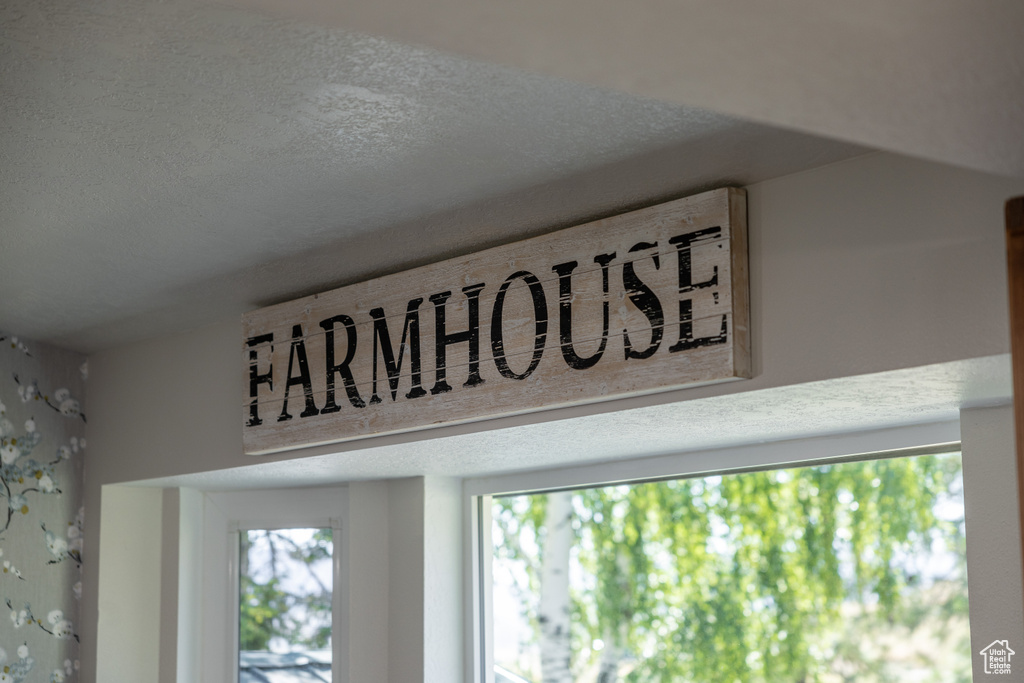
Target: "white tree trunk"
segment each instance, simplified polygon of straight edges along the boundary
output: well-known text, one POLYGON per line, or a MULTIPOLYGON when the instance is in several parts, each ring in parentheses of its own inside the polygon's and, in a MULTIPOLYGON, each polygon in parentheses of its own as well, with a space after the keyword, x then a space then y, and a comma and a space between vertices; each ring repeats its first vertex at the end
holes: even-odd
POLYGON ((605 646, 601 658, 598 674, 596 679, 596 683, 618 683, 619 679, 618 673, 619 665, 623 655, 623 649, 619 644, 619 638, 610 632, 605 633, 605 646))
POLYGON ((570 551, 574 537, 572 526, 572 492, 556 492, 548 495, 545 525, 546 531, 541 572, 541 592, 538 618, 541 628, 541 662, 543 683, 572 683, 571 663, 569 567, 570 551))

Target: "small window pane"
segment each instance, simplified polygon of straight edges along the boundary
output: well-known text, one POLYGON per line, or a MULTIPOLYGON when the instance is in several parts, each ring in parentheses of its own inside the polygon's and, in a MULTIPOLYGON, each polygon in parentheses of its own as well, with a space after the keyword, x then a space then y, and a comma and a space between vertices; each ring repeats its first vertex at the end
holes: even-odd
POLYGON ((272 680, 291 681, 331 681, 331 613, 333 578, 333 542, 331 529, 248 530, 240 533, 239 622, 239 682, 244 683, 272 680))
POLYGON ((676 681, 808 682, 971 681, 971 664, 968 623, 963 492, 959 454, 877 460, 589 489, 569 492, 496 498, 493 507, 493 618, 495 674, 519 681, 573 683, 665 683, 676 681))

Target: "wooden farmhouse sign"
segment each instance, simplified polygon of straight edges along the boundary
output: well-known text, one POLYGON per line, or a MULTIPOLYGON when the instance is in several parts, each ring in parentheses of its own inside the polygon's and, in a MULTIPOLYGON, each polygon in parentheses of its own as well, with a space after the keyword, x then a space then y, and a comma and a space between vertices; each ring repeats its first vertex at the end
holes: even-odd
POLYGON ((745 196, 741 189, 721 189, 254 311, 243 317, 243 421, 245 452, 258 454, 373 435, 481 419, 747 377, 750 372, 745 196))

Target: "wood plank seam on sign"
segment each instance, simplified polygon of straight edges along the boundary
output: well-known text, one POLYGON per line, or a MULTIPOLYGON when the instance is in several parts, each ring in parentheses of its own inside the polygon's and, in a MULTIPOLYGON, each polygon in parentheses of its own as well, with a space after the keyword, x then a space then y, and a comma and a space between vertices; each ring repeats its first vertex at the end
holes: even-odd
MULTIPOLYGON (((478 363, 483 366, 493 366, 497 358, 510 359, 520 359, 533 356, 534 351, 529 350, 507 353, 500 356, 479 356, 478 363)), ((727 312, 692 320, 694 326, 701 326, 708 323, 718 323, 723 318, 729 321, 728 326, 732 329, 732 314, 727 312)), ((472 364, 467 360, 460 360, 455 363, 449 360, 446 366, 449 375, 454 374, 458 376, 460 371, 467 370, 472 364)), ((579 346, 586 346, 600 341, 602 337, 589 337, 580 339, 574 339, 574 343, 579 346)), ((675 321, 647 328, 651 331, 658 329, 663 330, 669 330, 678 327, 679 323, 684 321, 675 321)), ((279 398, 264 398, 256 401, 257 405, 262 406, 280 402, 279 398)), ((355 381, 355 387, 365 389, 372 385, 373 379, 355 381)), ((401 381, 410 379, 414 374, 410 371, 402 371, 396 376, 401 381)), ((429 347, 428 341, 432 344, 434 339, 432 335, 423 335, 421 343, 421 347, 429 347)), ((326 387, 314 389, 313 395, 319 397, 325 395, 327 391, 326 387)), ((465 349, 460 349, 459 357, 466 355, 465 349)), ((251 400, 244 405, 247 410, 252 404, 251 400)), ((292 340, 288 339, 280 343, 290 344, 292 340)), ((559 353, 558 349, 552 349, 550 353, 559 353)), ((430 374, 429 370, 420 373, 424 375, 430 374)), ((409 353, 407 344, 404 352, 409 353)), ((621 333, 613 336, 622 337, 621 333)), ((317 376, 322 380, 322 375, 317 376)), ((319 384, 314 380, 314 385, 319 384)), ((639 330, 641 334, 645 331, 639 330)), ((533 337, 539 339, 544 337, 533 337)))
MULTIPOLYGON (((610 270, 623 270, 626 265, 634 266, 656 256, 662 259, 674 256, 674 252, 651 252, 645 254, 643 258, 630 259, 614 262, 608 265, 610 270)), ((587 269, 581 268, 574 271, 574 275, 583 276, 601 273, 600 267, 587 269)), ((511 295, 529 289, 526 284, 514 284, 508 288, 507 293, 511 295)), ((727 245, 728 239, 721 239, 703 243, 699 246, 703 248, 727 245)), ((304 334, 303 339, 310 340, 316 337, 323 337, 326 333, 313 330, 304 334)), ((390 323, 404 318, 404 313, 387 314, 384 319, 390 323)), ((244 348, 245 352, 263 347, 268 347, 277 342, 263 342, 244 348)), ((357 328, 371 328, 374 324, 373 320, 362 320, 356 323, 357 328)), ((553 285, 558 283, 558 277, 543 279, 538 278, 541 285, 553 285)), ((452 308, 456 311, 462 310, 465 306, 465 302, 459 301, 452 308)), ((429 293, 419 294, 426 300, 429 293)), ((261 333, 253 333, 250 329, 249 334, 255 336, 261 333)), ((312 299, 322 295, 311 295, 312 299)), ((283 327, 273 331, 284 331, 283 327)), ((725 296, 729 296, 730 292, 726 291, 725 296)), ((271 330, 263 330, 263 334, 271 330)), ((358 314, 366 311, 357 311, 358 314)), ((620 289, 620 294, 625 291, 620 289)), ((728 300, 722 303, 727 304, 728 300)))
MULTIPOLYGON (((622 337, 624 332, 628 335, 641 334, 646 331, 658 330, 664 334, 684 323, 691 322, 699 326, 719 320, 723 316, 732 317, 732 311, 725 306, 716 306, 719 310, 707 314, 666 320, 660 323, 652 324, 641 315, 633 315, 638 311, 631 311, 628 319, 616 311, 611 312, 610 321, 615 319, 618 314, 619 326, 609 324, 609 337, 622 337), (644 324, 639 324, 633 327, 623 327, 634 320, 644 324)), ((249 365, 254 351, 258 358, 269 358, 272 352, 272 347, 301 343, 305 344, 307 349, 323 349, 327 338, 327 334, 314 334, 297 337, 283 336, 278 340, 244 348, 241 355, 244 364, 249 365)), ((436 323, 431 312, 425 327, 421 317, 419 336, 420 346, 425 348, 436 343, 436 323)), ((522 332, 514 331, 511 337, 524 344, 531 343, 541 337, 548 336, 550 332, 543 334, 528 331, 522 332)), ((573 336, 575 344, 584 345, 599 341, 603 335, 591 336, 573 336)), ((502 325, 507 327, 533 325, 535 320, 531 317, 525 324, 523 320, 504 320, 502 325)), ((372 338, 372 322, 363 329, 368 335, 356 335, 358 339, 372 338)), ((485 322, 489 323, 494 319, 481 317, 481 323, 485 322)), ((335 346, 340 346, 344 340, 335 339, 335 346)), ((389 326, 389 330, 402 329, 389 326)), ((514 352, 504 354, 512 357, 514 352)))
MULTIPOLYGON (((267 347, 284 339, 293 340, 292 332, 296 323, 302 327, 302 339, 309 340, 325 336, 325 332, 316 331, 320 326, 321 321, 315 319, 323 315, 329 315, 327 310, 318 310, 318 315, 314 316, 311 307, 310 311, 301 317, 302 322, 297 323, 293 321, 272 327, 262 326, 257 330, 248 330, 249 339, 270 333, 274 334, 274 342, 264 341, 245 347, 246 352, 263 347, 267 347)), ((377 318, 370 318, 370 313, 340 311, 353 318, 357 335, 360 330, 366 331, 382 320, 390 325, 405 318, 406 312, 394 313, 377 318)), ((731 265, 726 258, 694 260, 705 270, 718 268, 717 274, 724 280, 731 277, 731 265)), ((529 287, 524 285, 520 287, 510 287, 505 290, 505 298, 512 297, 511 312, 514 318, 517 314, 526 316, 520 309, 529 309, 529 303, 516 300, 515 295, 529 291, 529 287)), ((728 289, 715 287, 714 309, 730 308, 732 292, 728 289)), ((628 289, 618 286, 606 295, 602 294, 593 299, 600 302, 606 299, 623 302, 628 298, 628 289)), ((622 274, 616 282, 626 277, 626 265, 630 266, 631 272, 636 272, 635 265, 647 260, 638 260, 620 264, 609 264, 608 275, 611 281, 615 270, 621 270, 622 274)), ((669 269, 657 267, 652 274, 648 271, 647 276, 659 280, 670 279, 669 269)), ((461 313, 467 309, 467 300, 457 300, 446 307, 454 313, 461 313)), ((574 292, 574 300, 578 298, 584 302, 594 293, 588 289, 574 292)), ((556 278, 545 280, 537 278, 536 283, 547 291, 551 289, 544 285, 554 285, 560 281, 556 278)), ((601 274, 600 269, 573 273, 577 281, 588 275, 601 274)), ((408 300, 403 297, 387 303, 405 304, 408 300)), ((493 313, 485 307, 482 311, 487 319, 493 313)), ((706 304, 707 297, 695 299, 695 303, 706 304)), ((427 301, 429 295, 419 294, 414 297, 427 301)), ((621 307, 614 312, 621 316, 627 314, 621 307)), ((421 313, 427 310, 421 302, 420 307, 421 313)), ((506 304, 506 316, 509 316, 509 304, 506 304)), ((391 310, 403 308, 399 306, 391 306, 391 310)), ((634 318, 638 311, 630 311, 634 318)), ((332 313, 340 312, 333 309, 332 313)))
MULTIPOLYGON (((685 318, 665 318, 664 313, 659 320, 652 323, 640 310, 610 310, 609 323, 609 335, 619 337, 636 335, 649 331, 666 334, 683 323, 702 325, 732 314, 726 297, 708 303, 695 301, 694 312, 685 318)), ((528 346, 540 337, 546 336, 547 332, 537 333, 535 329, 536 321, 534 317, 518 316, 510 318, 507 313, 502 321, 502 335, 506 346, 520 344, 528 346), (514 344, 507 343, 510 338, 514 344)), ((326 346, 328 334, 283 336, 273 341, 242 350, 243 362, 248 364, 255 352, 257 359, 271 357, 274 346, 304 343, 307 349, 322 349, 326 346)), ((435 344, 437 321, 431 313, 426 320, 420 318, 417 338, 423 347, 435 344)), ((341 328, 341 338, 333 331, 335 346, 343 344, 350 335, 356 339, 373 339, 373 323, 361 328, 364 334, 359 334, 357 327, 350 333, 341 328)), ((583 345, 599 340, 604 335, 590 336, 579 334, 574 336, 574 342, 583 345)), ((480 326, 490 328, 495 319, 490 315, 481 315, 480 326)), ((390 333, 403 328, 386 325, 390 333)))
MULTIPOLYGON (((594 292, 583 292, 573 296, 574 306, 596 304, 603 306, 605 301, 618 303, 615 307, 609 306, 609 332, 615 336, 622 334, 624 340, 631 334, 642 334, 644 330, 661 331, 685 322, 698 326, 728 314, 732 303, 730 293, 715 287, 707 292, 693 292, 690 296, 693 306, 687 319, 675 318, 655 325, 636 305, 625 305, 630 293, 624 289, 618 289, 606 295, 600 293, 595 297, 589 297, 594 292)), ((243 349, 243 356, 248 361, 256 354, 257 364, 274 345, 303 343, 307 352, 314 351, 323 355, 322 347, 326 342, 326 334, 313 335, 306 332, 310 324, 296 323, 278 327, 269 333, 275 334, 273 342, 258 343, 243 349), (295 336, 296 327, 302 332, 295 336)), ((533 333, 534 315, 529 302, 520 302, 519 308, 512 306, 512 315, 505 313, 505 327, 513 327, 506 337, 514 342, 529 347, 540 335, 533 333)), ((420 346, 429 349, 436 341, 436 334, 429 322, 431 314, 421 308, 417 310, 417 327, 416 338, 420 346)), ((394 329, 386 321, 402 320, 405 316, 391 316, 360 324, 353 322, 352 331, 346 332, 345 337, 366 338, 370 335, 358 335, 359 328, 366 333, 382 321, 389 331, 394 329)), ((485 305, 480 313, 480 327, 487 330, 493 321, 493 312, 485 305)), ((584 346, 600 337, 574 336, 574 343, 584 346)), ((275 366, 276 381, 283 381, 286 370, 282 363, 275 366)), ((724 281, 731 275, 724 263, 718 274, 724 281)), ((453 305, 451 312, 453 318, 460 312, 453 305)), ((364 356, 355 362, 369 363, 364 356)), ((550 312, 550 301, 546 306, 546 312, 550 312)), ((662 321, 667 316, 662 312, 662 321)))
MULTIPOLYGON (((395 382, 397 398, 391 398, 392 386, 385 376, 378 380, 378 390, 372 394, 379 397, 381 401, 371 401, 371 392, 363 385, 358 397, 364 405, 358 409, 363 411, 400 410, 394 406, 405 403, 420 408, 433 401, 435 396, 452 397, 452 392, 431 393, 431 382, 426 381, 418 384, 423 393, 412 399, 407 395, 416 387, 407 383, 395 382)), ((623 382, 621 390, 613 395, 632 395, 687 386, 699 382, 703 383, 733 379, 714 372, 692 369, 683 382, 656 368, 644 368, 629 375, 635 382, 623 382)), ((547 389, 550 395, 558 397, 560 404, 595 383, 585 376, 578 379, 572 377, 573 369, 566 367, 547 373, 548 384, 556 379, 561 380, 561 387, 547 389)), ((306 394, 295 391, 286 398, 281 397, 259 403, 255 406, 263 420, 269 422, 285 411, 277 409, 288 401, 289 412, 295 413, 301 411, 306 394)), ((679 364, 685 369, 693 364, 693 358, 722 357, 722 361, 728 361, 731 350, 723 344, 702 353, 680 358, 679 364)), ((348 403, 344 388, 337 386, 334 397, 337 404, 348 403)), ((487 410, 487 404, 466 403, 465 409, 470 412, 487 410)), ((315 400, 324 397, 325 393, 310 394, 320 409, 323 402, 315 400)), ((491 389, 491 400, 497 403, 500 392, 491 389)), ((453 376, 449 375, 452 384, 465 385, 453 376)), ((247 414, 252 413, 253 405, 248 403, 244 408, 247 414)), ((502 404, 502 408, 514 408, 513 404, 502 404)), ((606 391, 598 391, 598 395, 607 395, 606 391)), ((510 392, 514 390, 513 386, 505 389, 510 392)), ((486 380, 477 386, 487 385, 486 380)), ((607 380, 602 379, 601 383, 607 384, 607 380)))
POLYGON ((243 437, 246 453, 260 453, 438 424, 447 424, 750 376, 745 196, 741 190, 726 188, 376 279, 254 311, 243 318, 243 437))

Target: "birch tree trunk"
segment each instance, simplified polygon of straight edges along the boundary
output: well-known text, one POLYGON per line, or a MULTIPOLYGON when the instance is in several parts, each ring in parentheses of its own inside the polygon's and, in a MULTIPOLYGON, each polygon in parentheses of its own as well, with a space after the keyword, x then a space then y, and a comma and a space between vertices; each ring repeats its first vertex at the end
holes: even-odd
MULTIPOLYGON (((619 666, 625 652, 620 634, 607 630, 604 638, 605 646, 602 652, 596 683, 619 683, 619 666)), ((619 631, 623 630, 620 625, 619 631)))
POLYGON ((541 589, 538 619, 541 627, 541 663, 543 683, 572 683, 571 668, 569 569, 570 551, 574 536, 572 526, 572 492, 557 492, 548 495, 545 524, 546 534, 544 542, 541 575, 541 589))

